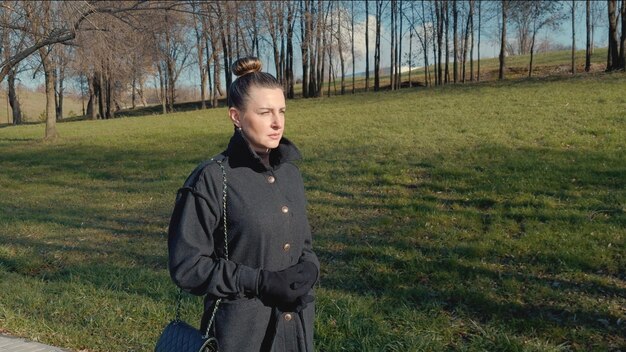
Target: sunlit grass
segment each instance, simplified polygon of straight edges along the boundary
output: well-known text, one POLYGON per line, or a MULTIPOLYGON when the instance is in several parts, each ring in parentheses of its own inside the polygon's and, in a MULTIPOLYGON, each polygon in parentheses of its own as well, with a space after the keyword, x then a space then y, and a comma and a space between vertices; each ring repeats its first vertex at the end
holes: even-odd
MULTIPOLYGON (((625 212, 626 188, 626 77, 623 73, 543 81, 536 80, 411 90, 289 102, 286 134, 299 146, 305 159, 300 164, 306 184, 316 250, 322 262, 322 275, 317 297, 316 344, 319 351, 509 351, 618 350, 626 344, 626 216, 625 212)), ((150 351, 162 326, 172 317, 175 291, 166 271, 166 229, 177 188, 197 163, 223 150, 232 131, 225 109, 156 116, 58 124, 62 138, 54 143, 42 143, 43 125, 0 128, 0 328, 19 335, 77 350, 102 351, 150 351)), ((198 323, 201 299, 186 297, 185 319, 198 323)))

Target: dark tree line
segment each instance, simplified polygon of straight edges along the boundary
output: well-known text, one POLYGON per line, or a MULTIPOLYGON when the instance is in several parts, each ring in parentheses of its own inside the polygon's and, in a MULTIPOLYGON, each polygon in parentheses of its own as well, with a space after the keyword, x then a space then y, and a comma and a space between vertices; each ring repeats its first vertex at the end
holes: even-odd
MULTIPOLYGON (((0 6, 0 37, 2 41, 0 80, 7 79, 9 99, 15 125, 21 122, 20 102, 15 89, 16 78, 26 69, 44 78, 47 101, 46 116, 46 138, 56 137, 55 121, 63 118, 63 101, 68 79, 77 80, 83 88, 87 104, 84 114, 93 119, 112 118, 124 105, 123 96, 129 95, 131 108, 148 103, 147 91, 157 92, 163 114, 174 110, 181 73, 193 70, 199 79, 201 108, 215 107, 225 95, 232 80, 231 64, 238 57, 249 55, 262 57, 281 83, 288 98, 296 97, 296 85, 300 84, 302 98, 321 97, 325 88, 328 95, 354 93, 357 82, 356 63, 365 61, 363 89, 367 90, 396 89, 418 83, 426 86, 461 83, 481 80, 480 52, 487 33, 498 38, 500 45, 499 79, 504 79, 506 74, 506 56, 513 54, 530 54, 528 76, 533 75, 533 59, 537 49, 537 34, 544 30, 557 28, 570 18, 572 25, 572 52, 575 48, 574 25, 579 3, 575 1, 523 0, 482 1, 478 0, 380 0, 358 1, 294 0, 247 2, 186 0, 177 2, 156 1, 49 2, 45 1, 3 1, 0 6), (424 66, 424 77, 411 77, 411 69, 424 66), (347 89, 350 73, 352 89, 347 89)), ((586 0, 587 51, 585 69, 589 70, 593 44, 593 32, 605 18, 610 33, 606 71, 621 70, 625 67, 624 52, 626 44, 626 0, 608 0, 603 3, 586 0)), ((572 55, 572 72, 576 71, 572 55)))

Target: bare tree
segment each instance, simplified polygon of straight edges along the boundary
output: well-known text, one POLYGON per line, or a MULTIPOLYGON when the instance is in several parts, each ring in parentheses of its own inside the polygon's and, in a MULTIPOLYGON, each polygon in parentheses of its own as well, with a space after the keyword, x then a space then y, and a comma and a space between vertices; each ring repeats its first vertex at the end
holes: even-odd
MULTIPOLYGON (((0 7, 0 16, 1 26, 0 24, 2 48, 1 47, 0 52, 5 60, 9 60, 14 53, 20 51, 24 46, 27 38, 25 32, 12 29, 11 27, 17 24, 18 20, 17 15, 12 9, 20 5, 16 2, 5 2, 4 6, 0 7)), ((17 76, 21 71, 18 63, 8 71, 7 78, 7 92, 9 104, 12 112, 12 120, 14 125, 18 125, 22 123, 22 114, 20 101, 17 93, 16 86, 17 76)))
POLYGON ((458 13, 457 0, 452 0, 453 30, 453 82, 456 83, 458 82, 458 54, 459 50, 458 49, 458 13))
POLYGON ((355 65, 356 67, 355 54, 354 28, 355 18, 354 1, 352 1, 351 4, 351 43, 352 65, 352 88, 351 93, 354 94, 355 92, 355 65))
POLYGON ((309 98, 309 58, 311 43, 311 23, 312 21, 310 9, 311 4, 311 0, 300 0, 300 27, 302 71, 302 94, 304 98, 309 98))
POLYGON ((621 12, 622 22, 622 34, 620 42, 620 48, 618 61, 619 65, 618 64, 619 68, 623 70, 626 69, 626 0, 622 0, 622 8, 621 12))
POLYGON ((381 25, 383 5, 383 0, 376 0, 376 10, 375 14, 376 22, 375 50, 374 57, 374 90, 377 91, 380 89, 380 58, 381 52, 380 48, 381 32, 381 25))
POLYGON ((520 0, 511 3, 509 9, 510 17, 518 32, 518 41, 523 42, 523 44, 518 43, 519 49, 524 51, 524 53, 530 53, 530 60, 528 77, 532 77, 534 55, 535 51, 536 37, 540 30, 546 27, 553 27, 557 26, 562 18, 561 11, 562 8, 561 3, 547 0, 520 0), (519 38, 524 36, 524 40, 519 38))
POLYGON ((199 76, 200 78, 200 109, 206 109, 205 99, 206 101, 206 85, 208 76, 207 72, 208 68, 207 63, 204 59, 207 43, 205 39, 205 31, 209 30, 203 27, 203 23, 200 12, 200 4, 196 1, 191 1, 192 10, 193 26, 195 34, 195 46, 199 76))
POLYGON ((575 12, 577 5, 577 4, 576 0, 572 0, 570 4, 571 15, 572 35, 571 57, 571 72, 572 74, 576 74, 575 52, 576 48, 575 41, 575 12))
POLYGON ((502 24, 501 35, 499 61, 499 73, 498 77, 500 81, 504 79, 505 60, 506 54, 506 29, 508 10, 509 4, 509 0, 501 0, 501 7, 502 21, 501 26, 502 24))
POLYGON ((366 19, 365 34, 365 46, 366 50, 365 59, 365 90, 369 92, 369 73, 370 69, 369 64, 369 1, 365 0, 365 15, 366 19))
MULTIPOLYGON (((468 47, 470 40, 470 32, 472 36, 472 42, 473 40, 473 22, 474 4, 474 0, 469 0, 469 11, 466 23, 465 32, 463 43, 462 58, 462 82, 465 83, 466 77, 466 62, 468 47)), ((473 77, 473 67, 471 71, 473 77)), ((473 42, 472 44, 472 50, 473 48, 473 42)))

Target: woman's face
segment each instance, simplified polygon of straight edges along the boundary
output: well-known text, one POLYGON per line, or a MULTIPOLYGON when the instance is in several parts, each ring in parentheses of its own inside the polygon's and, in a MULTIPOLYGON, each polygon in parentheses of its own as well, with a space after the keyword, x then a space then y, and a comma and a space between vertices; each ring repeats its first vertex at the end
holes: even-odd
POLYGON ((278 88, 262 88, 254 86, 250 88, 243 111, 231 106, 229 110, 229 115, 234 124, 242 129, 243 133, 253 149, 257 151, 265 152, 278 146, 284 130, 286 105, 282 89, 278 88))

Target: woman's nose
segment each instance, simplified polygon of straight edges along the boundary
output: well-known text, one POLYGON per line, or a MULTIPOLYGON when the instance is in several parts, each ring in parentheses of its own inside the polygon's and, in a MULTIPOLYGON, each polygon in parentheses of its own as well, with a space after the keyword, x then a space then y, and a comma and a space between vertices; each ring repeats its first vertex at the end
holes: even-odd
POLYGON ((272 114, 272 123, 271 127, 275 129, 280 129, 282 126, 282 119, 279 113, 275 113, 277 114, 272 114))

